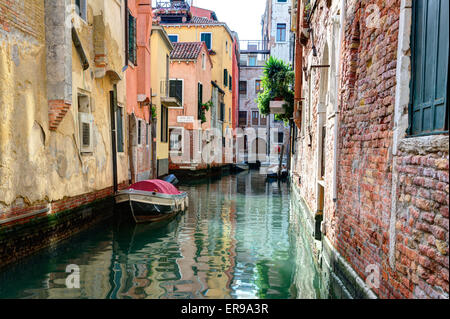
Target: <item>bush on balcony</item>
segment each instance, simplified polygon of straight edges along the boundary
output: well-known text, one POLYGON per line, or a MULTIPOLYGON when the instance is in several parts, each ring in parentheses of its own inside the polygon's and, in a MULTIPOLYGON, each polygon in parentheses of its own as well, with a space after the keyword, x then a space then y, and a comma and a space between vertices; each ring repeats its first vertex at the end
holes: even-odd
POLYGON ((275 100, 282 100, 286 102, 283 106, 285 110, 285 114, 276 114, 275 119, 287 122, 292 118, 294 106, 294 92, 292 89, 295 77, 294 72, 290 66, 283 61, 273 57, 270 57, 265 66, 262 81, 262 91, 258 95, 257 101, 259 110, 261 114, 266 116, 270 114, 270 101, 275 100))

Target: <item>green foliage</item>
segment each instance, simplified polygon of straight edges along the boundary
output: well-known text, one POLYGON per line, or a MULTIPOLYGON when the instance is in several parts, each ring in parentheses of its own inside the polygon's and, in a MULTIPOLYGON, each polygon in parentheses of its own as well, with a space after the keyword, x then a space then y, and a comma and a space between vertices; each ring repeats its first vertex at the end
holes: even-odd
POLYGON ((206 122, 206 112, 208 112, 213 105, 213 103, 211 99, 210 101, 201 104, 201 111, 200 116, 201 122, 202 124, 206 122))
POLYGON ((294 103, 294 92, 292 89, 295 77, 294 72, 288 64, 281 60, 271 57, 270 57, 265 66, 261 86, 262 84, 262 92, 258 93, 257 103, 261 114, 266 115, 270 114, 270 100, 280 99, 286 102, 283 106, 285 110, 285 114, 278 114, 274 117, 278 120, 282 120, 287 123, 293 115, 294 103))
POLYGON ((157 117, 157 111, 155 106, 153 106, 152 105, 151 110, 152 119, 156 119, 157 117))

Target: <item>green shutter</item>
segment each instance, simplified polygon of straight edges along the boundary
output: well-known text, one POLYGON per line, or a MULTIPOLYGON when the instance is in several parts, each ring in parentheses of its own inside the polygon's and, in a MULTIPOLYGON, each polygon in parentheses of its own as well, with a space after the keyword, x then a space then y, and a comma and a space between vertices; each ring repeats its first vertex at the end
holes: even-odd
POLYGON ((135 65, 137 65, 137 42, 136 38, 137 36, 136 29, 137 27, 136 22, 136 18, 132 16, 130 12, 129 11, 128 18, 128 50, 129 60, 135 65))
POLYGON ((413 2, 413 29, 411 45, 412 51, 412 88, 410 114, 410 135, 423 135, 443 132, 448 130, 447 93, 448 71, 449 43, 449 24, 448 20, 449 0, 417 0, 413 2))
POLYGON ((224 69, 224 85, 225 87, 228 86, 228 73, 227 69, 224 69))
POLYGON ((201 119, 202 108, 203 98, 203 87, 201 83, 198 83, 198 118, 201 119))
POLYGON ((124 152, 124 147, 123 128, 123 108, 119 107, 117 107, 116 115, 117 129, 117 151, 120 152, 124 152))

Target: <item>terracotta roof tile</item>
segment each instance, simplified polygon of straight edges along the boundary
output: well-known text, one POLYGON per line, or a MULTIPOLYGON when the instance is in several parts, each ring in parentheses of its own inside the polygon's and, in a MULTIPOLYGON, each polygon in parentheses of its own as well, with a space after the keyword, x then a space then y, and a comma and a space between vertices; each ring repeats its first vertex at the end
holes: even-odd
POLYGON ((170 58, 173 59, 189 60, 192 59, 196 60, 201 52, 203 47, 203 42, 176 42, 178 43, 173 43, 174 49, 171 54, 170 58))

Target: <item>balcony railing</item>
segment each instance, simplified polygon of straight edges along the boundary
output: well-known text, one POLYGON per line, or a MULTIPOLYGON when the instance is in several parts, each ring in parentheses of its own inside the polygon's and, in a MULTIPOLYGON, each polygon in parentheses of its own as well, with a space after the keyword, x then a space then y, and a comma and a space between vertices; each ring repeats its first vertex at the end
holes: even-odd
POLYGON ((270 54, 270 51, 269 42, 264 40, 241 40, 239 41, 240 45, 240 48, 241 54, 270 54))
POLYGON ((157 0, 156 3, 156 9, 164 9, 183 10, 188 10, 189 12, 192 2, 192 0, 165 0, 157 0))

